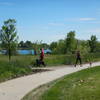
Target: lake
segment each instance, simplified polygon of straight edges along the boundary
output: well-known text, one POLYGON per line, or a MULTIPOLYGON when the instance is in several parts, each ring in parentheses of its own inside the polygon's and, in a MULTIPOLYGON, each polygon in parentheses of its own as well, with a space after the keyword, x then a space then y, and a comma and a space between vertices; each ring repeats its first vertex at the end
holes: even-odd
MULTIPOLYGON (((24 55, 28 55, 29 54, 34 55, 34 50, 17 50, 18 54, 24 55)), ((44 52, 46 54, 51 54, 53 52, 49 49, 45 49, 44 52)), ((0 54, 5 54, 6 52, 6 50, 2 50, 1 52, 0 50, 0 54)))

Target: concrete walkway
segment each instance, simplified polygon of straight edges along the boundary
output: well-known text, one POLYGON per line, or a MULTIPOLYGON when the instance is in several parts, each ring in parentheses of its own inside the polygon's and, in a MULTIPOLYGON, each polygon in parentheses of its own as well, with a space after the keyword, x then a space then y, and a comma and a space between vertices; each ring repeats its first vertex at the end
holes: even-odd
MULTIPOLYGON (((49 82, 61 77, 70 73, 71 73, 84 69, 89 67, 89 64, 85 64, 85 65, 82 66, 84 67, 78 67, 80 66, 75 67, 71 66, 63 66, 48 68, 51 69, 52 69, 52 71, 48 71, 44 72, 31 75, 19 78, 14 79, 0 84, 0 100, 22 100, 20 99, 33 89, 41 85, 49 82)), ((95 62, 97 63, 93 63, 92 66, 95 66, 100 65, 100 62, 95 62)))

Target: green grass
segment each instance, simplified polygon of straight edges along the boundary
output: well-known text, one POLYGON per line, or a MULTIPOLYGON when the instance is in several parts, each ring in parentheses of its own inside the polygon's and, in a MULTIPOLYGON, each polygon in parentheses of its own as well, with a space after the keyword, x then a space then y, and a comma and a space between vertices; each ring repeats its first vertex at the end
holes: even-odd
POLYGON ((8 57, 7 56, 1 55, 0 56, 0 82, 1 82, 14 78, 18 77, 32 73, 32 70, 28 67, 30 63, 31 59, 31 57, 29 56, 13 56, 11 61, 9 64, 8 57))
POLYGON ((50 83, 45 85, 41 86, 38 88, 32 91, 23 98, 22 100, 100 100, 100 66, 96 66, 98 67, 90 68, 86 69, 78 72, 76 72, 72 74, 65 76, 64 77, 50 83))
POLYGON ((13 63, 5 62, 0 62, 0 82, 6 81, 6 80, 18 77, 29 74, 30 73, 32 73, 32 70, 27 67, 23 66, 22 67, 20 63, 16 63, 12 62, 13 63))
MULTIPOLYGON (((24 55, 12 56, 12 59, 10 63, 9 64, 8 57, 9 56, 4 55, 0 55, 0 82, 6 81, 6 80, 21 76, 29 74, 33 73, 32 72, 31 68, 30 70, 28 66, 30 65, 34 67, 33 64, 34 63, 36 58, 38 58, 38 56, 26 55, 24 55)), ((45 62, 47 66, 54 66, 68 64, 66 65, 70 64, 74 64, 75 62, 75 55, 45 55, 45 62)), ((91 60, 92 61, 100 61, 100 53, 97 53, 93 54, 87 54, 82 56, 82 60, 84 64, 85 63, 91 60)))
MULTIPOLYGON (((45 62, 46 62, 48 66, 58 65, 62 65, 66 64, 67 65, 75 64, 76 60, 75 58, 75 54, 71 54, 73 55, 48 55, 50 56, 46 55, 45 58, 45 62)), ((100 53, 88 53, 90 54, 86 54, 82 55, 82 63, 86 63, 92 61, 90 62, 100 61, 100 53)))

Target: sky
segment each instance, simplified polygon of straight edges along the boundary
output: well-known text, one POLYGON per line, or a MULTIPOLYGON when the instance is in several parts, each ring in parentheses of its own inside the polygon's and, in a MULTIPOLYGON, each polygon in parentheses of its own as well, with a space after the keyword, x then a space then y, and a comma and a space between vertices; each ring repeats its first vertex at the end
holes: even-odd
POLYGON ((15 19, 16 19, 17 22, 16 25, 19 38, 19 41, 23 40, 24 41, 29 40, 33 42, 40 41, 47 43, 50 43, 54 41, 58 41, 60 39, 64 39, 67 35, 67 33, 71 31, 75 31, 76 33, 76 38, 84 40, 90 39, 91 34, 92 35, 96 35, 99 41, 100 39, 100 0, 0 0, 0 29, 2 26, 4 21, 10 18, 15 19))

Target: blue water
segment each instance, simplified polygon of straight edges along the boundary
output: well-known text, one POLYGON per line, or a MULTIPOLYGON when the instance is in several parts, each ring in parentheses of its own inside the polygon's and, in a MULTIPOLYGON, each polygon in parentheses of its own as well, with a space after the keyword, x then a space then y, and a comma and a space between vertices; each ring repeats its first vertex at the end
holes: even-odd
POLYGON ((17 50, 18 54, 21 54, 25 55, 30 54, 34 55, 34 50, 18 50, 18 52, 17 50))
MULTIPOLYGON (((34 50, 17 50, 18 54, 24 55, 28 55, 29 54, 34 55, 34 50)), ((53 52, 49 49, 47 49, 43 51, 45 52, 43 53, 51 53, 53 52)), ((2 50, 1 52, 0 50, 0 54, 5 54, 6 52, 6 50, 2 50)))

